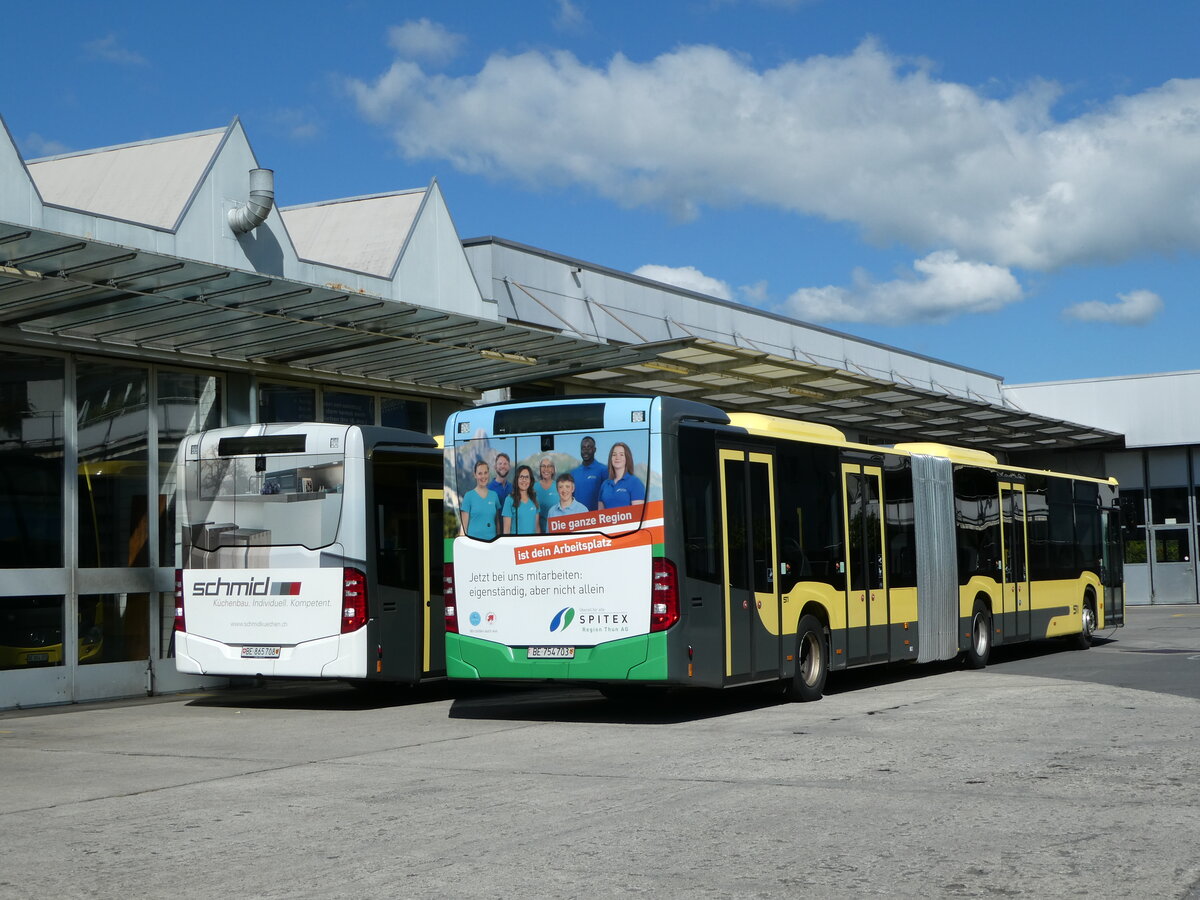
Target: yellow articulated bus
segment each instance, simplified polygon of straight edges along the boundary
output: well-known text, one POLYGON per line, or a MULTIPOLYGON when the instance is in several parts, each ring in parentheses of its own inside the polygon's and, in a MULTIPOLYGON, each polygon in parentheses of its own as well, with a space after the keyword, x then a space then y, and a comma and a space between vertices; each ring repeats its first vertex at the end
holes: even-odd
POLYGON ((447 538, 446 577, 447 672, 451 678, 577 682, 620 694, 637 685, 722 687, 778 681, 795 700, 819 700, 829 672, 871 664, 962 659, 973 668, 986 665, 993 645, 1060 637, 1080 648, 1089 647, 1094 629, 1123 624, 1123 596, 1116 481, 1009 466, 986 452, 929 444, 870 446, 850 442, 834 428, 755 414, 726 413, 710 406, 670 397, 565 398, 485 406, 453 414, 446 425, 445 502, 453 533, 447 538))

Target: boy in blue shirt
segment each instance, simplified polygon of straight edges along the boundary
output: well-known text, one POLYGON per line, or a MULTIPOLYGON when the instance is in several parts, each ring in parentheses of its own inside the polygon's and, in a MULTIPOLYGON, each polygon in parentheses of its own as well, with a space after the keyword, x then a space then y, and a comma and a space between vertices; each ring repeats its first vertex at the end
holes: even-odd
POLYGON ((557 477, 556 484, 559 497, 559 502, 550 508, 547 513, 547 519, 568 515, 587 512, 589 511, 587 507, 574 498, 576 486, 574 477, 569 473, 565 473, 557 477))

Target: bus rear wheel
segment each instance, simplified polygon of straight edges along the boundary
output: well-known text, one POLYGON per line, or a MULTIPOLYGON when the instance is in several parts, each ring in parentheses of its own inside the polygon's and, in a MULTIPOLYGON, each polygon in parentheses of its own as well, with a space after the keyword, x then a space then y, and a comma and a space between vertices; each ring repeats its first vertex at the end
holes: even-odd
POLYGON ((822 698, 829 668, 829 658, 828 643, 824 628, 814 616, 805 614, 799 621, 797 631, 797 643, 795 671, 790 681, 786 683, 785 694, 789 699, 802 702, 816 701, 822 698))
POLYGON ((986 667, 989 657, 992 644, 992 627, 990 611, 982 599, 977 599, 974 606, 971 623, 970 640, 965 655, 966 667, 973 669, 980 669, 986 667))

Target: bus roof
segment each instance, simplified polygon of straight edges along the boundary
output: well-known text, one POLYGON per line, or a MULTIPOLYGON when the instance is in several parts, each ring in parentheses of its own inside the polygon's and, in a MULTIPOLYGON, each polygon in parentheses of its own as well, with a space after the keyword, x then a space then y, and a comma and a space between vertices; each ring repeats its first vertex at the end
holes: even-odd
POLYGON ((795 440, 834 446, 846 449, 904 456, 923 455, 945 458, 956 464, 973 466, 1018 474, 1046 474, 1116 486, 1119 482, 1113 477, 1098 477, 1023 467, 999 461, 993 454, 974 448, 959 447, 932 442, 910 442, 887 446, 861 444, 847 440, 842 432, 830 426, 756 413, 729 413, 730 426, 761 436, 795 440))

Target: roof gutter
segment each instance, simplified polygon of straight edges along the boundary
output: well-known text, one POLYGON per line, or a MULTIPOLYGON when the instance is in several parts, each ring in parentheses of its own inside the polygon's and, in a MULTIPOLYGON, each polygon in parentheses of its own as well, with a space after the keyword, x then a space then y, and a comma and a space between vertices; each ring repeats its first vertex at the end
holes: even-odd
POLYGON ((274 204, 274 174, 272 169, 257 168, 249 170, 250 190, 248 204, 229 210, 228 219, 230 227, 235 234, 246 234, 265 221, 274 204))

